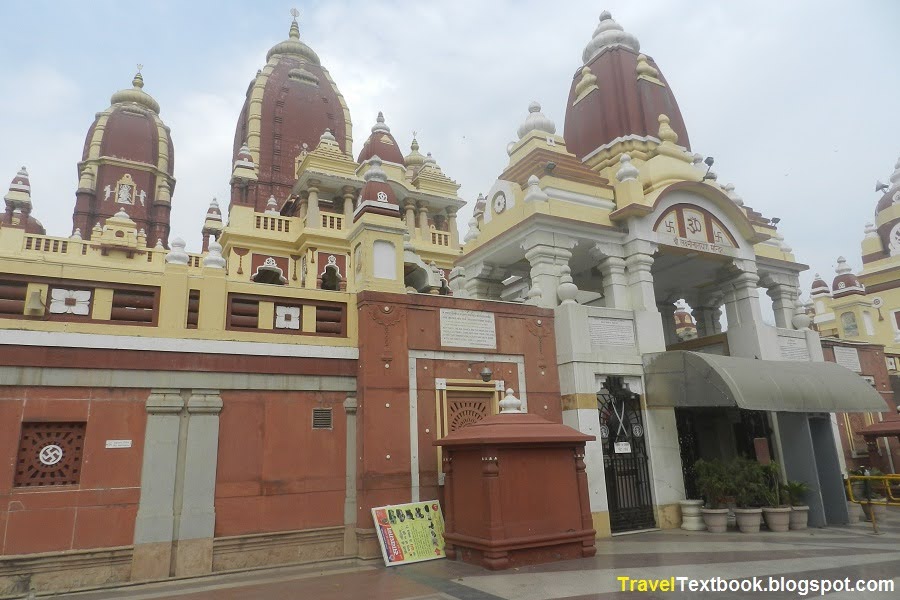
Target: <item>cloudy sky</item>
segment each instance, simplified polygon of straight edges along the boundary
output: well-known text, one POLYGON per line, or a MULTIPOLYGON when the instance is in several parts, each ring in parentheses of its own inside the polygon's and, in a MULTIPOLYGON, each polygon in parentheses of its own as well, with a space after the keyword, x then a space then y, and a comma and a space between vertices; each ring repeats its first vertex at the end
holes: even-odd
MULTIPOLYGON (((720 183, 733 182, 747 204, 781 221, 780 228, 799 260, 812 266, 802 279, 805 294, 816 270, 831 279, 836 257, 843 253, 857 270, 864 224, 874 216, 874 180, 887 180, 900 153, 900 67, 900 3, 891 0, 847 2, 811 1, 545 1, 363 2, 295 0, 300 17, 301 38, 317 51, 350 105, 357 154, 379 109, 383 111, 398 141, 407 148, 413 129, 447 174, 462 184, 461 196, 471 203, 459 221, 466 223, 477 193, 487 190, 506 164, 505 149, 533 99, 539 101, 561 131, 570 81, 603 8, 640 39, 643 51, 655 58, 677 96, 695 151, 714 156, 720 183)), ((173 129, 177 185, 173 205, 172 232, 187 239, 189 250, 199 250, 199 232, 210 198, 228 199, 232 137, 246 87, 272 45, 288 36, 290 2, 107 2, 0 2, 0 22, 7 24, 0 39, 0 76, 5 83, 0 99, 0 181, 10 180, 20 165, 28 165, 36 214, 52 235, 69 235, 81 146, 95 112, 105 109, 114 90, 129 86, 137 63, 144 64, 145 89, 160 102, 162 119, 173 129)))

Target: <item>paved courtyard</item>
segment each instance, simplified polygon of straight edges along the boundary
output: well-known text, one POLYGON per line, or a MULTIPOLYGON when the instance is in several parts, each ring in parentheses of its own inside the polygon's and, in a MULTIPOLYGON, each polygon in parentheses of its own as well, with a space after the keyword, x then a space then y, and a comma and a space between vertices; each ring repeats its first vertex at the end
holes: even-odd
MULTIPOLYGON (((756 577, 795 580, 893 579, 895 592, 828 592, 829 600, 858 599, 884 600, 900 598, 900 509, 893 508, 882 524, 882 535, 874 536, 868 523, 800 532, 751 534, 661 531, 621 536, 599 542, 597 557, 493 573, 464 563, 442 560, 385 569, 379 562, 340 561, 323 566, 297 566, 218 575, 197 579, 127 587, 56 596, 78 600, 134 599, 139 600, 346 600, 536 600, 559 599, 574 600, 632 598, 801 598, 799 592, 622 592, 618 578, 659 579, 688 576, 702 581, 717 577, 729 580, 756 577)), ((810 592, 806 597, 820 596, 810 592)))

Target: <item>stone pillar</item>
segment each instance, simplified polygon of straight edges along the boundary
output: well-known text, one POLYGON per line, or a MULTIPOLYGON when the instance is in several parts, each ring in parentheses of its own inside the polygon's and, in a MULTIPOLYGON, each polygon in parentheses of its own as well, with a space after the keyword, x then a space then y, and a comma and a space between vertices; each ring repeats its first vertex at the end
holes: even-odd
POLYGON ((428 219, 428 207, 427 203, 423 201, 419 201, 417 204, 418 216, 418 223, 419 237, 423 240, 430 242, 428 219))
POLYGON ((344 202, 343 208, 344 220, 344 229, 349 229, 352 222, 355 208, 354 205, 354 200, 355 190, 351 187, 347 186, 342 189, 344 202))
MULTIPOLYGON (((724 299, 728 325, 728 340, 730 355, 751 358, 766 359, 765 345, 763 341, 763 324, 757 289, 759 278, 755 272, 755 265, 744 265, 748 269, 739 271, 724 287, 724 299)), ((771 357, 776 360, 781 357, 771 357)))
POLYGON ((306 218, 306 227, 315 228, 321 227, 321 217, 318 198, 319 190, 316 186, 320 183, 316 180, 311 180, 308 190, 309 194, 308 201, 308 208, 306 218))
POLYGON ((166 578, 170 576, 172 545, 175 524, 174 505, 182 409, 185 403, 177 389, 156 389, 151 391, 146 403, 147 416, 141 480, 141 492, 135 527, 131 579, 137 580, 166 578))
POLYGON ((775 284, 767 288, 767 294, 772 300, 776 326, 780 328, 784 328, 793 329, 792 320, 795 308, 795 301, 799 295, 798 287, 782 284, 775 284))
POLYGON ((704 337, 721 333, 721 310, 720 305, 713 305, 710 301, 706 301, 702 306, 692 307, 692 315, 695 321, 698 332, 698 337, 704 337))
POLYGON ((212 572, 213 544, 215 517, 214 507, 219 428, 219 414, 224 404, 217 390, 193 390, 187 404, 188 420, 184 454, 182 493, 175 542, 175 576, 179 577, 199 575, 212 572))
POLYGON ((525 251, 525 257, 531 267, 530 274, 532 285, 538 287, 541 292, 540 306, 548 308, 555 308, 558 304, 557 290, 561 273, 560 269, 563 265, 567 265, 572 255, 571 250, 577 242, 567 236, 551 235, 542 240, 543 236, 534 236, 535 238, 522 243, 522 247, 525 251))
POLYGON ((356 556, 358 543, 356 534, 357 516, 357 416, 358 401, 356 397, 350 396, 343 403, 346 415, 346 466, 344 523, 344 556, 356 556))
POLYGON ((634 314, 638 343, 642 354, 665 351, 666 346, 661 317, 656 304, 654 285, 651 269, 654 261, 653 254, 656 248, 654 244, 640 240, 634 240, 626 244, 626 256, 625 261, 630 301, 634 314))
POLYGON ((680 341, 677 336, 674 316, 676 309, 674 302, 665 301, 657 304, 657 308, 660 313, 661 317, 664 338, 667 346, 678 343, 680 341))
POLYGON ((415 207, 415 202, 412 200, 404 200, 405 218, 405 223, 411 239, 416 236, 415 207))
POLYGON ((457 221, 457 210, 450 208, 446 208, 447 216, 447 221, 450 239, 451 248, 457 249, 459 245, 459 235, 457 221))
POLYGON ((609 256, 604 258, 599 262, 598 267, 601 273, 604 299, 606 308, 615 308, 630 309, 631 305, 626 274, 626 264, 624 259, 617 257, 609 256))
POLYGON ((307 214, 308 210, 308 197, 309 195, 307 191, 302 191, 299 201, 299 207, 296 216, 302 221, 304 220, 307 214))

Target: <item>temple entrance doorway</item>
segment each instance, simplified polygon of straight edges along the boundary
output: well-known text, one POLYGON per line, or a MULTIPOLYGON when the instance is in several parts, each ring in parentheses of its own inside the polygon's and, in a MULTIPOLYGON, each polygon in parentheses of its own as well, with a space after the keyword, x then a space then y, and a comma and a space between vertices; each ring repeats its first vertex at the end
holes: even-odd
POLYGON ((619 533, 656 527, 653 505, 645 432, 642 416, 640 395, 629 390, 622 377, 611 376, 606 378, 603 388, 597 395, 600 420, 600 440, 602 445, 611 533, 619 533))

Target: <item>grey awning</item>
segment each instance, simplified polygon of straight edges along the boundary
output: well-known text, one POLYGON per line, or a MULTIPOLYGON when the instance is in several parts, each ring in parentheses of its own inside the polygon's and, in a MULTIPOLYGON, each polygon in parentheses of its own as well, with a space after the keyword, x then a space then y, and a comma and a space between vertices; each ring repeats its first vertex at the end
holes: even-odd
POLYGON ((835 363, 794 361, 766 361, 685 351, 670 351, 653 356, 645 366, 648 407, 740 407, 745 409, 798 412, 883 412, 888 410, 887 404, 872 386, 855 373, 835 363))

